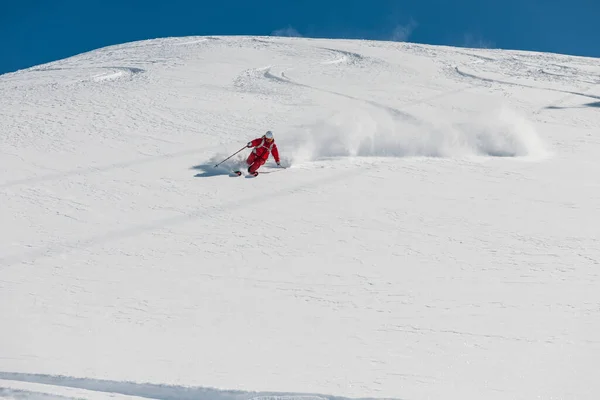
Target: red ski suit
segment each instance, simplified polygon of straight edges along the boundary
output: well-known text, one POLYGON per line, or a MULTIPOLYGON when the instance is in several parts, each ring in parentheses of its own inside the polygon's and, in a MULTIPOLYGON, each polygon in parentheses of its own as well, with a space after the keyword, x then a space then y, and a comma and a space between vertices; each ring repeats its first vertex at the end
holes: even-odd
POLYGON ((247 147, 255 147, 245 162, 249 165, 248 172, 253 173, 259 169, 267 160, 271 153, 275 160, 279 165, 280 159, 277 146, 273 140, 270 141, 263 137, 255 139, 248 143, 247 147))

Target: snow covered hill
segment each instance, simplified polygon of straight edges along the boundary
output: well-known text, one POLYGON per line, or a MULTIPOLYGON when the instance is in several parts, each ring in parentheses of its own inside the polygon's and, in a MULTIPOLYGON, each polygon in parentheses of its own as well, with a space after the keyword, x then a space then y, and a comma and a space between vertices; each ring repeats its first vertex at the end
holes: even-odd
POLYGON ((600 62, 596 59, 526 52, 439 47, 402 43, 263 37, 190 37, 143 41, 105 48, 0 77, 0 389, 0 396, 21 399, 34 392, 41 398, 101 398, 102 392, 139 397, 226 399, 324 397, 332 396, 407 399, 599 399, 600 314, 600 62), (255 178, 229 177, 250 152, 246 149, 215 169, 216 164, 268 130, 273 130, 285 169, 277 168, 271 158, 255 178))

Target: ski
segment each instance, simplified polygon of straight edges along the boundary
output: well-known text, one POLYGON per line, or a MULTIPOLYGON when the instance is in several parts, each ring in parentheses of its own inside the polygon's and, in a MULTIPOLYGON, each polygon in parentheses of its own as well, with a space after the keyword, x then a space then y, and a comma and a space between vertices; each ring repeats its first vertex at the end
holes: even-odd
POLYGON ((243 174, 241 171, 237 170, 235 171, 233 171, 234 176, 240 176, 244 175, 248 178, 253 178, 257 176, 260 173, 256 172, 253 174, 243 174))

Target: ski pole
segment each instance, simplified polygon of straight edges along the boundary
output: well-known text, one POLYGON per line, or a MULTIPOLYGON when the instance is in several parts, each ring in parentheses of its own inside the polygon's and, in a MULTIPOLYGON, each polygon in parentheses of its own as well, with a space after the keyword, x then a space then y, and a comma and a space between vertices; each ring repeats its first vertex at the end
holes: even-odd
POLYGON ((222 161, 214 166, 214 167, 218 167, 218 166, 232 157, 240 152, 246 148, 248 147, 246 146, 245 146, 239 150, 222 161))

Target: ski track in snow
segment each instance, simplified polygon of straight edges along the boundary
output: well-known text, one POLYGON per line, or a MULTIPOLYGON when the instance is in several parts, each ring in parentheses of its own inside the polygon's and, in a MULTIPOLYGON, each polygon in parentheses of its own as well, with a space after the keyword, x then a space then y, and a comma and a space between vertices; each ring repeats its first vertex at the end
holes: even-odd
POLYGON ((595 222, 600 214, 598 85, 600 70, 597 60, 548 54, 450 48, 403 43, 263 37, 190 37, 143 41, 104 48, 0 77, 0 156, 0 318, 0 399, 138 398, 232 400, 408 399, 413 398, 507 399, 556 398, 596 399, 600 393, 594 368, 599 358, 600 240, 595 222), (276 169, 270 159, 256 179, 230 178, 228 173, 245 162, 246 150, 217 168, 213 166, 268 129, 274 130, 286 170, 276 169))
POLYGON ((503 84, 504 85, 512 85, 527 88, 541 90, 545 90, 552 91, 569 94, 571 95, 587 97, 593 99, 600 99, 600 95, 592 95, 584 93, 578 92, 561 90, 549 88, 543 88, 538 86, 528 85, 520 83, 508 82, 509 81, 498 80, 482 77, 462 71, 456 66, 456 72, 461 76, 468 78, 475 79, 486 82, 503 84))
MULTIPOLYGON (((251 70, 246 73, 251 79, 255 79, 261 75, 265 78, 274 82, 292 85, 342 97, 355 101, 362 102, 384 110, 395 116, 414 122, 419 120, 410 114, 395 108, 370 100, 363 99, 342 93, 321 88, 297 82, 287 77, 285 72, 294 69, 290 68, 282 70, 278 73, 272 73, 274 66, 266 66, 261 68, 251 70)), ((350 52, 328 48, 323 49, 342 56, 330 61, 322 61, 317 63, 316 66, 323 65, 340 64, 342 63, 351 66, 357 66, 364 62, 365 57, 357 53, 350 52)))

